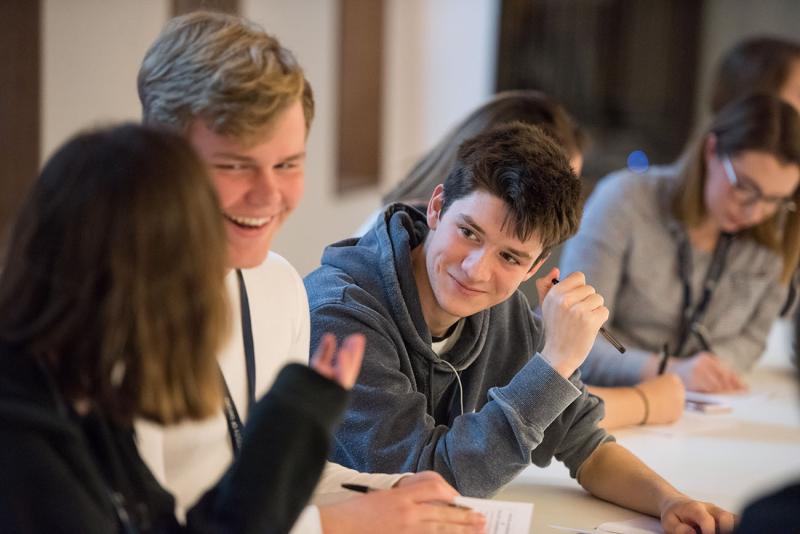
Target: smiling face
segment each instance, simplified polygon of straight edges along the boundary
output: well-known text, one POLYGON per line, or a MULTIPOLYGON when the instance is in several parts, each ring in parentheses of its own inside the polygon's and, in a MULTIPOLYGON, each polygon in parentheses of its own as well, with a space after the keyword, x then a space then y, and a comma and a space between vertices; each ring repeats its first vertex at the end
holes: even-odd
POLYGON ((188 136, 191 143, 209 168, 221 205, 228 241, 228 267, 233 268, 250 268, 262 263, 269 251, 273 237, 289 214, 294 210, 303 194, 306 129, 302 104, 298 101, 289 106, 277 119, 264 138, 246 146, 234 140, 214 133, 199 119, 190 126, 188 136))
POLYGON ((436 188, 428 206, 427 219, 430 231, 423 245, 411 251, 415 277, 424 315, 432 335, 439 335, 460 318, 472 315, 506 300, 526 280, 534 274, 542 262, 531 268, 542 251, 542 244, 535 235, 524 242, 513 235, 512 224, 503 225, 508 211, 503 200, 485 191, 478 190, 453 202, 442 215, 443 189, 441 185, 436 188))
POLYGON ((704 191, 704 200, 708 212, 717 226, 724 232, 736 232, 758 225, 774 215, 783 199, 791 199, 800 181, 800 168, 795 164, 783 164, 774 156, 763 151, 747 150, 730 156, 730 172, 725 168, 724 157, 717 154, 715 142, 710 138, 706 145, 706 183, 704 191), (755 197, 759 200, 751 201, 755 197))

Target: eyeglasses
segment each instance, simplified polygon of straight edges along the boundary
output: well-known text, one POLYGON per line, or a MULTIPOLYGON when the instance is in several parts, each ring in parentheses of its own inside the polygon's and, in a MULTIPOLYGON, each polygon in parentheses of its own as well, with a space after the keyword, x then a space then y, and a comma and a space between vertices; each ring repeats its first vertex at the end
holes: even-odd
POLYGON ((727 155, 720 158, 724 170, 728 180, 731 184, 734 196, 739 203, 745 206, 752 206, 760 202, 762 202, 780 211, 789 211, 794 212, 796 209, 796 203, 791 198, 765 195, 756 184, 738 177, 733 167, 729 157, 727 155))

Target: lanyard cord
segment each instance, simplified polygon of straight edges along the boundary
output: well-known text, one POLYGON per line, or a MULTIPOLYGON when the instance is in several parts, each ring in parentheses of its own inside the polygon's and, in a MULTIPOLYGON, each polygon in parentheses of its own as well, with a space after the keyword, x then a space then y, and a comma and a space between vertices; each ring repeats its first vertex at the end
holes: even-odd
POLYGON ((704 278, 701 297, 694 309, 692 311, 692 292, 690 279, 692 267, 691 248, 685 232, 681 232, 679 237, 678 260, 678 273, 682 283, 683 297, 679 342, 675 355, 680 356, 691 334, 697 335, 704 350, 711 350, 702 321, 707 311, 712 297, 724 269, 728 251, 733 240, 733 235, 728 233, 721 233, 718 239, 709 265, 704 278))
MULTIPOLYGON (((251 319, 248 295, 241 270, 237 269, 236 272, 239 289, 242 333, 247 377, 248 399, 248 414, 255 401, 255 361, 251 319)), ((223 383, 224 401, 223 408, 233 451, 236 455, 241 448, 243 423, 226 381, 220 368, 220 375, 223 383)))

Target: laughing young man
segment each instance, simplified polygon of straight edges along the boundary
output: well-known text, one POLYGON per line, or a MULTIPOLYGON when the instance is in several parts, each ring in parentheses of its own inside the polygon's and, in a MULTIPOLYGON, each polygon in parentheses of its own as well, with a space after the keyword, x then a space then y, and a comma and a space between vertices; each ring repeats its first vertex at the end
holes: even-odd
MULTIPOLYGON (((185 509, 214 484, 230 463, 238 446, 240 428, 252 399, 260 397, 286 363, 308 360, 310 334, 307 298, 300 278, 288 262, 270 250, 272 240, 303 195, 306 139, 315 110, 310 86, 291 53, 265 31, 240 18, 214 13, 197 13, 173 19, 147 52, 139 72, 138 87, 145 122, 175 129, 185 134, 209 168, 227 226, 229 275, 226 280, 232 305, 232 333, 218 360, 228 392, 226 406, 211 420, 165 428, 138 424, 139 452, 161 483, 175 495, 179 507, 185 509)), ((456 492, 434 473, 423 473, 402 478, 398 475, 366 475, 329 463, 316 490, 316 505, 307 508, 291 532, 335 534, 341 532, 483 532, 484 520, 479 514, 428 503, 452 499, 456 492), (354 482, 380 488, 400 487, 357 497, 340 487, 341 482, 354 482)), ((287 495, 275 495, 279 503, 289 503, 287 495)), ((276 532, 289 530, 286 525, 272 525, 276 532)), ((296 456, 304 451, 281 451, 296 456)), ((313 398, 305 408, 313 411, 313 398)), ((286 480, 288 473, 275 473, 286 480)))
POLYGON ((367 235, 332 245, 323 252, 322 266, 305 279, 311 307, 312 343, 325 331, 343 337, 356 332, 367 335, 363 366, 344 421, 336 433, 333 460, 364 471, 415 471, 433 468, 467 496, 492 495, 531 463, 545 467, 554 457, 565 463, 582 486, 598 497, 660 518, 667 533, 732 531, 734 516, 712 504, 696 502, 676 490, 598 427, 603 405, 587 393, 577 373, 608 313, 601 298, 584 280, 582 273, 572 273, 553 286, 556 269, 537 284, 543 296, 542 319, 534 316, 518 285, 535 274, 551 248, 576 232, 580 217, 580 185, 562 151, 537 127, 515 123, 478 135, 461 146, 454 171, 435 190, 424 214, 402 204, 391 205, 367 235))

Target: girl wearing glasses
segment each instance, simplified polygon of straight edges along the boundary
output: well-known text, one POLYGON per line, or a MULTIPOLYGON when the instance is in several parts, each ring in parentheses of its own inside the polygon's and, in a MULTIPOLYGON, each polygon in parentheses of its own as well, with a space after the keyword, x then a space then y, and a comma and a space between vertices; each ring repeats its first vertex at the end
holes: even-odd
POLYGON ((745 388, 738 374, 750 368, 762 352, 771 325, 783 303, 787 285, 800 256, 800 220, 797 209, 800 174, 800 118, 793 107, 773 95, 756 94, 731 103, 720 112, 708 129, 674 166, 650 168, 644 172, 622 171, 603 179, 587 202, 580 231, 566 246, 561 262, 562 272, 584 271, 588 280, 604 298, 612 314, 606 326, 629 348, 623 357, 600 336, 581 370, 587 383, 599 385, 633 385, 664 370, 678 374, 688 389, 709 392, 731 391, 745 388), (666 357, 659 357, 666 345, 666 357))

